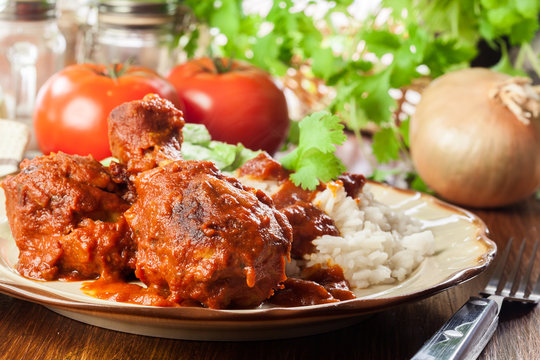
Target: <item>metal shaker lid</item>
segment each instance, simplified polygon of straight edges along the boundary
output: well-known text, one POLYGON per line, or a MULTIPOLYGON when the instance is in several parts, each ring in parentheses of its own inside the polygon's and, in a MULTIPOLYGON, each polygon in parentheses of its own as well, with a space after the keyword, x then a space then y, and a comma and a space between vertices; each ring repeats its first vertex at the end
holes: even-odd
POLYGON ((13 21, 17 20, 24 21, 37 21, 50 19, 56 17, 56 0, 5 0, 0 2, 0 20, 4 20, 13 21))
POLYGON ((99 0, 98 5, 98 10, 99 22, 111 25, 140 27, 138 26, 154 26, 169 23, 173 21, 177 13, 178 7, 181 1, 177 0, 99 0))

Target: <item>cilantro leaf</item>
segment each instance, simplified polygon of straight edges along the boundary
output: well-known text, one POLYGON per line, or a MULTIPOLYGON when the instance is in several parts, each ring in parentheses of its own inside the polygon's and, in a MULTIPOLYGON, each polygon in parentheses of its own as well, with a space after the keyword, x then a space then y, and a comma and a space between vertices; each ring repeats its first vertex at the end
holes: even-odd
POLYGON ((388 53, 392 53, 401 47, 401 37, 398 35, 382 29, 376 29, 374 30, 366 30, 362 32, 362 37, 366 42, 367 46, 369 46, 368 50, 374 53, 379 57, 384 55, 388 53))
POLYGON ((401 121, 400 125, 399 123, 398 131, 401 136, 403 140, 404 145, 409 148, 410 143, 409 138, 410 118, 406 119, 401 121))
POLYGON ((329 79, 337 72, 343 67, 343 61, 334 56, 333 51, 329 48, 322 48, 322 47, 313 52, 312 68, 313 74, 323 79, 329 79))
POLYGON ((299 142, 300 146, 304 145, 309 143, 309 148, 316 148, 325 153, 336 151, 335 144, 341 145, 346 140, 346 136, 343 132, 343 125, 340 124, 340 120, 337 116, 324 112, 317 112, 309 116, 299 123, 299 142))
POLYGON ((311 149, 301 158, 299 160, 297 164, 298 170, 290 176, 291 179, 295 185, 306 189, 313 190, 318 186, 320 181, 325 182, 331 181, 344 172, 346 169, 342 161, 332 153, 324 153, 317 149, 311 149))
POLYGON ((527 18, 537 19, 538 17, 538 13, 540 10, 540 3, 536 0, 515 0, 515 6, 517 10, 523 17, 527 18))
POLYGON ((428 187, 418 174, 411 174, 412 180, 410 180, 410 185, 412 189, 426 193, 434 195, 435 193, 432 189, 428 187))
POLYGON ((384 123, 391 119, 392 113, 397 106, 396 101, 389 94, 390 85, 391 69, 388 68, 378 73, 370 76, 364 76, 359 79, 357 88, 355 94, 357 98, 357 104, 359 107, 358 111, 363 111, 368 119, 378 124, 384 123))
POLYGON ((379 182, 383 182, 387 180, 390 176, 393 176, 399 174, 401 170, 399 169, 385 169, 378 168, 374 169, 372 174, 368 177, 372 180, 379 182))
POLYGON ((510 60, 506 46, 503 42, 501 45, 501 51, 502 53, 501 58, 498 63, 490 68, 493 70, 499 72, 508 74, 514 76, 526 76, 526 73, 513 67, 510 60))
POLYGON ((341 174, 346 168, 339 158, 335 156, 336 145, 342 145, 347 138, 343 131, 344 126, 340 122, 339 118, 326 112, 317 112, 306 117, 298 123, 299 135, 299 146, 279 160, 285 168, 295 172, 291 175, 291 179, 295 185, 300 186, 305 189, 314 190, 320 181, 325 182, 332 180, 341 174))
POLYGON ((241 10, 240 5, 237 1, 233 0, 223 0, 218 8, 218 11, 213 11, 210 16, 210 24, 215 27, 219 28, 221 32, 230 38, 235 38, 238 34, 240 27, 241 10))
POLYGON ((388 128, 383 128, 376 132, 373 138, 372 150, 378 162, 382 163, 386 163, 390 161, 398 158, 400 148, 399 143, 396 139, 396 135, 392 128, 386 127, 388 128))
POLYGON ((509 37, 511 44, 520 44, 532 42, 534 38, 534 35, 539 28, 540 25, 538 19, 525 19, 513 25, 512 30, 509 37))

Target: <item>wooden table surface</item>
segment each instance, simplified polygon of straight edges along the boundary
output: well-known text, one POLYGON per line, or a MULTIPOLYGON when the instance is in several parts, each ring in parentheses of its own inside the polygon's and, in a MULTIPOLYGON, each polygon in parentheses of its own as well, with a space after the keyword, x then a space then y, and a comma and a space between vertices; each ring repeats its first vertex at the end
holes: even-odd
MULTIPOLYGON (((214 342, 174 340, 126 334, 84 324, 61 316, 41 306, 0 294, 0 359, 206 359, 406 359, 411 357, 422 345, 468 298, 482 288, 487 279, 489 270, 473 280, 418 302, 402 305, 374 315, 355 325, 339 330, 312 336, 281 340, 245 342, 214 342)), ((523 306, 507 302, 503 307, 499 326, 494 336, 481 355, 479 359, 540 359, 540 307, 523 306)), ((522 203, 505 209, 473 211, 484 220, 490 230, 490 236, 501 249, 510 237, 520 240, 524 238, 528 239, 527 250, 532 248, 534 239, 539 239, 540 215, 540 201, 532 198, 522 203)))

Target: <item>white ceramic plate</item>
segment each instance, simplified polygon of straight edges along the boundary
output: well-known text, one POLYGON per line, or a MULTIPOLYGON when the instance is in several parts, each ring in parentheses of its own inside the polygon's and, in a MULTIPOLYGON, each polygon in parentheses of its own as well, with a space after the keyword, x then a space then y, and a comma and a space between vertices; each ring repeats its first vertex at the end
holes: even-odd
POLYGON ((104 301, 86 295, 80 291, 81 282, 41 282, 27 279, 17 274, 14 268, 18 254, 5 214, 5 196, 0 190, 0 292, 25 300, 41 304, 64 316, 90 324, 119 331, 158 337, 201 340, 251 340, 281 338, 314 334, 346 326, 359 321, 368 314, 386 309, 399 304, 424 298, 465 281, 485 270, 496 254, 496 245, 488 239, 486 225, 477 217, 468 211, 452 206, 427 195, 375 183, 370 187, 376 199, 399 211, 403 211, 421 220, 425 228, 433 231, 436 243, 436 253, 425 260, 407 279, 397 284, 374 286, 361 291, 359 298, 337 303, 291 308, 263 308, 244 310, 218 310, 191 307, 179 308, 162 308, 104 301))

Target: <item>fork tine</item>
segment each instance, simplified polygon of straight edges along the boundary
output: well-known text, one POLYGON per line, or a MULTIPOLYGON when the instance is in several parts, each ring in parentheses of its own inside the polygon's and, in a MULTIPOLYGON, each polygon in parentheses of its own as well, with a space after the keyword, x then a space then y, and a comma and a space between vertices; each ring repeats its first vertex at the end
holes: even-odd
POLYGON ((530 282, 530 278, 531 276, 538 247, 538 240, 536 240, 534 244, 530 259, 527 268, 523 282, 520 287, 520 289, 518 292, 518 296, 521 295, 526 298, 530 296, 531 292, 531 287, 528 286, 530 282))
POLYGON ((536 284, 532 292, 528 295, 530 299, 536 303, 538 303, 540 300, 540 274, 539 274, 536 281, 536 284))
POLYGON ((526 241, 522 240, 516 260, 514 261, 514 265, 511 272, 509 276, 510 282, 505 285, 504 291, 506 296, 513 296, 516 292, 520 282, 520 275, 519 270, 522 259, 526 241))
POLYGON ((489 293, 500 294, 500 293, 504 287, 505 283, 503 275, 504 268, 508 258, 512 244, 514 238, 510 238, 505 249, 501 255, 501 257, 498 261, 496 265, 495 269, 492 275, 486 288, 489 293))

